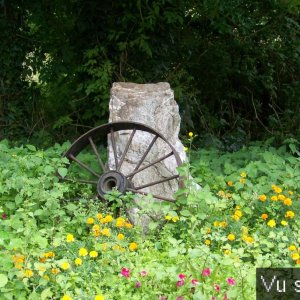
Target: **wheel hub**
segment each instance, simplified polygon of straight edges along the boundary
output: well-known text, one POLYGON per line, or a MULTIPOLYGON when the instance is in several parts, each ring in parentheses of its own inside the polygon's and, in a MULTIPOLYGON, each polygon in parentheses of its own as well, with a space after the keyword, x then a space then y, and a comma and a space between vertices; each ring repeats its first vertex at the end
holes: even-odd
POLYGON ((124 194, 127 189, 127 188, 131 187, 131 183, 122 173, 115 171, 110 171, 108 172, 103 174, 98 181, 97 186, 97 191, 99 196, 103 199, 105 194, 111 191, 115 188, 117 190, 121 193, 124 194))

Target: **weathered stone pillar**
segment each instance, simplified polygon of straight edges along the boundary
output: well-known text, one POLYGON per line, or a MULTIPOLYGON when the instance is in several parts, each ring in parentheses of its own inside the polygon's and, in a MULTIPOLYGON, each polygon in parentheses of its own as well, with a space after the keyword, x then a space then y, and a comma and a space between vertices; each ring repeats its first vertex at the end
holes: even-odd
MULTIPOLYGON (((109 122, 125 121, 139 122, 151 127, 164 136, 172 145, 178 153, 183 161, 186 159, 184 148, 178 137, 180 126, 180 118, 178 105, 174 99, 174 94, 168 83, 146 84, 141 84, 118 82, 113 84, 111 91, 111 97, 109 105, 110 114, 109 118, 109 122)), ((153 135, 146 132, 137 131, 133 139, 121 169, 121 173, 129 174, 135 167, 153 139, 153 135)), ((137 186, 177 174, 176 169, 177 165, 173 156, 143 171, 134 176, 133 181, 134 185, 137 186)), ((143 189, 142 191, 166 197, 172 197, 172 195, 178 188, 178 184, 176 180, 172 180, 164 183, 143 189)), ((158 139, 149 153, 146 158, 144 164, 147 164, 154 160, 167 154, 171 150, 162 140, 158 139)), ((117 132, 115 137, 117 146, 118 157, 120 157, 129 138, 130 131, 117 132)), ((111 145, 109 145, 109 161, 110 167, 114 167, 114 159, 111 145)))

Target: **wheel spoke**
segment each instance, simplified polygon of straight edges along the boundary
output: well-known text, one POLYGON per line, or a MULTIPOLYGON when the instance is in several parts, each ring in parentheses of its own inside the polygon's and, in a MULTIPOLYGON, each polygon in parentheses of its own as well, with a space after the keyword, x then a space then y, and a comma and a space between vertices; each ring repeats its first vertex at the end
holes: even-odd
POLYGON ((92 138, 93 137, 90 137, 88 138, 94 152, 97 158, 99 165, 103 172, 103 174, 106 170, 104 165, 97 150, 92 138))
MULTIPOLYGON (((170 202, 174 202, 177 200, 169 198, 156 195, 151 195, 155 198, 166 201, 170 202)), ((135 189, 128 188, 128 190, 134 193, 140 194, 146 196, 150 194, 151 193, 147 193, 145 192, 139 191, 135 189)))
POLYGON ((74 154, 70 154, 68 157, 74 161, 84 169, 88 171, 95 176, 99 178, 100 178, 100 175, 93 170, 78 159, 77 158, 72 155, 74 154))
POLYGON ((128 175, 126 177, 130 179, 132 179, 133 176, 142 171, 146 169, 163 160, 173 155, 173 154, 172 150, 171 152, 164 156, 143 167, 134 171, 128 175))
POLYGON ((126 155, 128 151, 128 150, 133 138, 136 131, 136 128, 134 128, 133 131, 132 131, 128 141, 126 145, 123 153, 119 163, 117 166, 116 170, 119 171, 122 165, 126 155))
POLYGON ((97 185, 97 181, 93 181, 80 179, 76 179, 66 178, 60 177, 60 179, 64 181, 75 182, 83 183, 88 184, 97 185))
POLYGON ((168 181, 179 178, 179 177, 178 173, 177 175, 172 175, 174 176, 169 177, 156 181, 143 185, 139 186, 140 187, 135 187, 136 190, 138 190, 148 187, 162 183, 168 181))
POLYGON ((128 175, 128 178, 130 179, 137 173, 133 173, 138 170, 141 165, 149 152, 154 144, 158 137, 158 135, 155 135, 155 136, 149 145, 144 154, 133 171, 132 173, 128 175))
POLYGON ((114 132, 113 127, 111 127, 110 132, 111 139, 113 151, 114 154, 115 166, 117 169, 118 163, 117 156, 116 143, 114 135, 114 132))

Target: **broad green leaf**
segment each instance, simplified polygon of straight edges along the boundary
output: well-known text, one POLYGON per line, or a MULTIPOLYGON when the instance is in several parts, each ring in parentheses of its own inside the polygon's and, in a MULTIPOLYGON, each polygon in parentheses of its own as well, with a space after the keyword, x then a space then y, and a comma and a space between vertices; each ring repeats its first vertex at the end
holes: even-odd
POLYGON ((60 167, 59 169, 58 167, 58 172, 60 176, 64 178, 67 174, 68 173, 68 169, 66 168, 60 167))
POLYGON ((6 285, 8 281, 8 279, 6 275, 4 274, 0 274, 0 288, 4 287, 6 285))

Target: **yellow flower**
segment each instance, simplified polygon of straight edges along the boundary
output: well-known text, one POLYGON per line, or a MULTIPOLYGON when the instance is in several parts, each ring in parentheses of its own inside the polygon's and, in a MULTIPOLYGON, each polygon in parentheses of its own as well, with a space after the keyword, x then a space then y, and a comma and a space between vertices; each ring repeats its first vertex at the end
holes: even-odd
POLYGON ((69 243, 73 242, 75 240, 73 235, 72 234, 68 234, 66 238, 66 241, 69 243))
POLYGON ((275 185, 273 189, 274 191, 274 192, 278 194, 282 193, 282 189, 280 187, 276 186, 275 185))
POLYGON ((110 215, 106 215, 105 217, 100 220, 100 221, 102 224, 109 223, 113 221, 113 217, 110 215))
POLYGON ((79 256, 87 256, 88 252, 86 248, 80 248, 79 251, 79 256))
POLYGON ((261 218, 264 220, 268 219, 268 215, 265 213, 261 215, 261 218))
POLYGON ((43 278, 44 279, 48 281, 50 280, 50 277, 48 275, 44 275, 43 278))
POLYGON ((26 256, 22 255, 16 254, 17 255, 13 255, 13 259, 14 263, 24 263, 25 257, 26 256))
POLYGON ((234 185, 232 181, 228 181, 227 184, 228 186, 232 187, 234 185))
POLYGON ((224 197, 225 197, 225 194, 223 190, 220 190, 218 193, 219 196, 224 197))
POLYGON ((109 228, 105 228, 101 231, 102 235, 109 237, 110 235, 111 237, 110 229, 109 228))
POLYGON ((125 226, 126 221, 125 220, 124 218, 120 217, 116 219, 116 227, 120 228, 125 226))
POLYGON ((89 256, 92 258, 96 258, 98 256, 98 252, 94 250, 92 251, 90 251, 89 256))
POLYGON ((212 232, 211 228, 207 228, 206 233, 209 234, 212 232))
POLYGON ((186 152, 190 149, 188 147, 184 147, 184 151, 186 152))
POLYGON ((235 235, 233 234, 229 234, 227 237, 228 240, 230 241, 234 241, 235 239, 235 235))
POLYGON ((213 226, 218 227, 219 226, 219 222, 218 221, 214 221, 213 226))
POLYGON ((51 258, 55 257, 55 253, 51 251, 49 252, 44 253, 43 257, 44 256, 47 260, 47 258, 51 258))
POLYGON ((104 216, 100 213, 99 212, 96 216, 98 220, 101 220, 103 217, 104 216))
POLYGON ((223 221, 219 223, 219 226, 224 228, 227 227, 227 222, 225 221, 223 221))
POLYGON ((297 265, 300 265, 300 260, 299 258, 296 262, 297 265))
POLYGON ((94 298, 94 300, 105 300, 104 296, 102 295, 96 295, 94 298))
POLYGON ((238 216, 239 217, 240 217, 244 214, 239 210, 236 210, 234 214, 238 216))
POLYGON ((291 245, 287 248, 289 249, 287 250, 294 251, 297 249, 295 245, 291 245))
POLYGON ((100 230, 100 226, 98 224, 94 224, 96 225, 93 225, 92 230, 95 231, 99 231, 100 230))
POLYGON ((259 198, 259 200, 263 202, 266 201, 267 198, 266 195, 262 194, 264 195, 260 195, 259 198))
POLYGON ((246 178, 247 174, 244 172, 243 172, 239 175, 243 178, 246 178))
POLYGON ((91 224, 89 225, 94 224, 94 219, 90 217, 89 217, 86 222, 88 223, 86 224, 91 224))
POLYGON ((282 226, 287 226, 288 224, 289 223, 284 220, 282 220, 281 223, 282 226))
POLYGON ((168 215, 167 216, 166 214, 165 219, 169 221, 170 220, 172 219, 172 216, 168 215))
POLYGON ((129 250, 132 251, 136 250, 138 247, 136 243, 134 242, 132 243, 130 243, 129 246, 129 250))
POLYGON ((94 236, 96 237, 100 236, 100 226, 98 224, 94 224, 96 225, 93 225, 92 230, 94 236))
POLYGON ((278 200, 282 200, 281 201, 285 200, 286 196, 285 198, 285 195, 281 194, 278 195, 278 200))
POLYGON ((117 235, 117 239, 122 240, 126 239, 125 238, 124 234, 120 233, 117 235))
POLYGON ((288 191, 289 195, 294 195, 294 192, 292 191, 288 191))
POLYGON ((268 221, 267 225, 270 227, 275 227, 276 225, 276 221, 273 219, 272 219, 268 221))
POLYGON ((106 218, 106 220, 108 223, 113 221, 113 217, 110 215, 108 215, 104 218, 106 218))
POLYGON ((193 137, 194 133, 193 135, 193 132, 189 132, 188 135, 189 137, 193 137))
POLYGON ((211 242, 209 239, 206 239, 204 243, 208 246, 212 243, 211 242))
POLYGON ((176 222, 180 219, 179 218, 178 216, 174 216, 173 218, 172 216, 172 221, 175 222, 176 222))
POLYGON ((28 278, 33 277, 33 275, 34 275, 32 270, 26 269, 24 271, 24 276, 28 278))
POLYGON ((287 206, 291 206, 292 204, 292 200, 289 198, 287 198, 283 200, 283 204, 287 206))
POLYGON ((125 222, 125 228, 130 229, 134 226, 130 223, 128 222, 127 222, 125 222))
POLYGON ((287 211, 285 215, 286 218, 292 218, 290 219, 294 218, 295 214, 293 211, 287 211))
POLYGON ((51 271, 52 274, 57 275, 60 271, 60 270, 56 268, 52 268, 51 271))
POLYGON ((224 252, 225 255, 228 255, 232 252, 228 249, 225 249, 224 252))
POLYGON ((75 261, 75 265, 78 266, 82 265, 82 259, 80 258, 76 258, 75 261))
POLYGON ((240 178, 239 182, 243 184, 245 184, 246 181, 245 178, 240 178))
POLYGON ((65 295, 60 299, 63 300, 72 300, 72 299, 69 295, 65 295))
POLYGON ((232 214, 232 218, 236 221, 239 221, 240 217, 239 216, 234 214, 233 216, 232 214))
POLYGON ((272 201, 278 201, 278 197, 275 195, 274 194, 271 198, 272 201))
POLYGON ((298 260, 300 257, 298 253, 293 253, 291 256, 292 259, 294 260, 298 260))
POLYGON ((70 268, 70 264, 68 262, 64 262, 61 264, 61 268, 64 270, 66 270, 70 268))
POLYGON ((247 235, 244 235, 243 238, 243 240, 250 244, 254 242, 254 239, 251 237, 247 235))

